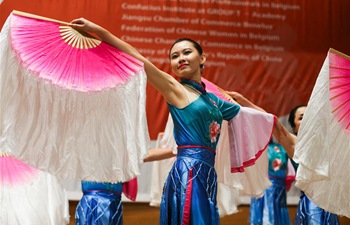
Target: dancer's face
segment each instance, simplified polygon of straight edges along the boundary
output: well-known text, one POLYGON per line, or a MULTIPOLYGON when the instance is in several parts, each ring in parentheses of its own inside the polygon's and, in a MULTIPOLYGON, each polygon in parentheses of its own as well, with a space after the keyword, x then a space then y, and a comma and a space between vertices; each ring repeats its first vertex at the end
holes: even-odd
POLYGON ((175 44, 172 48, 170 54, 171 68, 173 72, 176 76, 180 78, 191 79, 195 80, 201 77, 200 65, 205 63, 205 56, 203 53, 201 56, 192 43, 188 41, 182 41, 175 44))
POLYGON ((293 129, 296 134, 297 134, 302 120, 304 115, 304 113, 306 109, 306 107, 304 106, 299 108, 298 108, 295 113, 295 116, 294 121, 295 125, 294 129, 293 129))

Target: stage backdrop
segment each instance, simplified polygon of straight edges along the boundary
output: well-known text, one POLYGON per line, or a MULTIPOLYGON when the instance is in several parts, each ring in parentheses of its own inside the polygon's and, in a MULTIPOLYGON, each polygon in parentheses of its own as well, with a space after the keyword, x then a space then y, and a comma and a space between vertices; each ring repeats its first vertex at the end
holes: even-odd
MULTIPOLYGON (((109 0, 4 0, 0 6, 0 23, 1 27, 13 9, 69 22, 75 18, 84 17, 105 27, 113 33, 134 46, 160 68, 170 73, 168 55, 168 50, 175 39, 182 37, 189 37, 199 42, 202 46, 207 56, 203 76, 225 89, 239 91, 264 108, 280 117, 288 114, 291 108, 298 104, 307 103, 316 79, 329 48, 333 48, 346 54, 350 54, 350 24, 347 18, 350 13, 350 1, 346 0, 225 0, 129 0, 125 1, 109 0)), ((165 102, 162 98, 152 87, 148 86, 147 91, 147 114, 151 138, 156 139, 157 134, 164 129, 168 113, 165 102)))

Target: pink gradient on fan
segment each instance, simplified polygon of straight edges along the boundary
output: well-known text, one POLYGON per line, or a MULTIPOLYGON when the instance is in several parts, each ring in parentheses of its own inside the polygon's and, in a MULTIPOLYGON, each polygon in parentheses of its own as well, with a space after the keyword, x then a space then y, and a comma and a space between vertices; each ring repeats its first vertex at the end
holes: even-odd
POLYGON ((1 185, 14 185, 27 182, 40 171, 16 159, 12 156, 0 156, 0 173, 1 177, 0 179, 1 185))
POLYGON ((127 54, 103 42, 97 46, 89 49, 84 49, 76 48, 66 43, 62 37, 59 28, 59 24, 52 22, 20 16, 12 14, 10 26, 11 44, 13 49, 20 61, 26 69, 40 78, 66 89, 70 89, 85 92, 104 90, 125 84, 130 78, 142 69, 143 63, 127 54))
POLYGON ((342 127, 348 131, 350 131, 350 59, 334 53, 329 51, 329 72, 330 82, 329 80, 330 86, 330 101, 332 109, 332 112, 335 116, 337 120, 342 126, 342 127))
POLYGON ((206 79, 202 77, 202 82, 204 82, 206 86, 206 90, 209 92, 214 94, 220 98, 226 101, 230 101, 227 96, 226 96, 221 92, 223 91, 220 91, 219 87, 206 79))

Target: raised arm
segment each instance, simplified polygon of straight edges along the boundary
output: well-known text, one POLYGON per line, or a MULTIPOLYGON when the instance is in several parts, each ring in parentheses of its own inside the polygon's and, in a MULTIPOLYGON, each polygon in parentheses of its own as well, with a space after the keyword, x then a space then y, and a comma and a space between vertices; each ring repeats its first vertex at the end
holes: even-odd
POLYGON ((71 27, 77 30, 97 35, 99 39, 108 44, 115 47, 128 54, 138 59, 143 62, 148 82, 163 95, 167 102, 173 105, 177 106, 181 105, 181 100, 186 100, 186 97, 184 93, 181 85, 175 78, 168 74, 160 70, 153 64, 136 50, 134 47, 115 36, 107 30, 100 26, 94 23, 83 18, 79 18, 81 19, 76 19, 71 22, 71 27))
MULTIPOLYGON (((273 134, 281 145, 283 146, 287 153, 290 158, 293 158, 296 141, 296 136, 289 132, 277 118, 275 121, 273 134)), ((233 92, 227 91, 227 92, 236 102, 242 106, 247 107, 253 108, 260 111, 265 112, 267 112, 265 110, 260 107, 256 105, 246 98, 241 94, 237 92, 233 92)))

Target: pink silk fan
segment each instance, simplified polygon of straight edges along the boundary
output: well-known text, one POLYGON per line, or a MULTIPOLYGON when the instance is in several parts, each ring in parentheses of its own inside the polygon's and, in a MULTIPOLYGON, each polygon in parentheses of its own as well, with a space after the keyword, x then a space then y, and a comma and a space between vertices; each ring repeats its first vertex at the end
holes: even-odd
POLYGON ((68 26, 68 22, 63 25, 53 20, 45 20, 40 17, 29 14, 14 11, 11 20, 11 29, 10 33, 12 42, 13 49, 20 59, 25 67, 39 78, 46 80, 65 89, 75 90, 84 92, 99 91, 118 86, 127 82, 130 77, 142 67, 142 63, 129 55, 98 40, 85 34, 85 35, 68 26))
POLYGON ((349 193, 350 187, 350 167, 349 163, 350 159, 350 71, 350 57, 334 49, 330 49, 315 84, 299 129, 297 141, 293 158, 299 165, 296 178, 296 186, 301 190, 316 204, 325 210, 340 215, 344 215, 350 218, 350 195, 343 193, 349 193))
POLYGON ((335 116, 344 129, 350 132, 350 68, 350 57, 331 49, 329 52, 329 63, 330 95, 330 100, 332 108, 332 112, 335 116))
POLYGON ((5 153, 0 153, 0 175, 1 173, 0 181, 0 185, 5 185, 7 186, 20 184, 26 182, 28 182, 38 174, 38 170, 16 159, 12 156, 10 154, 3 152, 5 153))
POLYGON ((0 34, 0 112, 1 122, 0 153, 5 152, 32 166, 62 178, 70 179, 113 182, 125 182, 139 175, 141 163, 147 152, 149 144, 149 137, 145 111, 146 97, 146 77, 142 62, 119 50, 87 34, 81 33, 71 28, 68 23, 23 12, 13 11, 7 20, 0 34))

